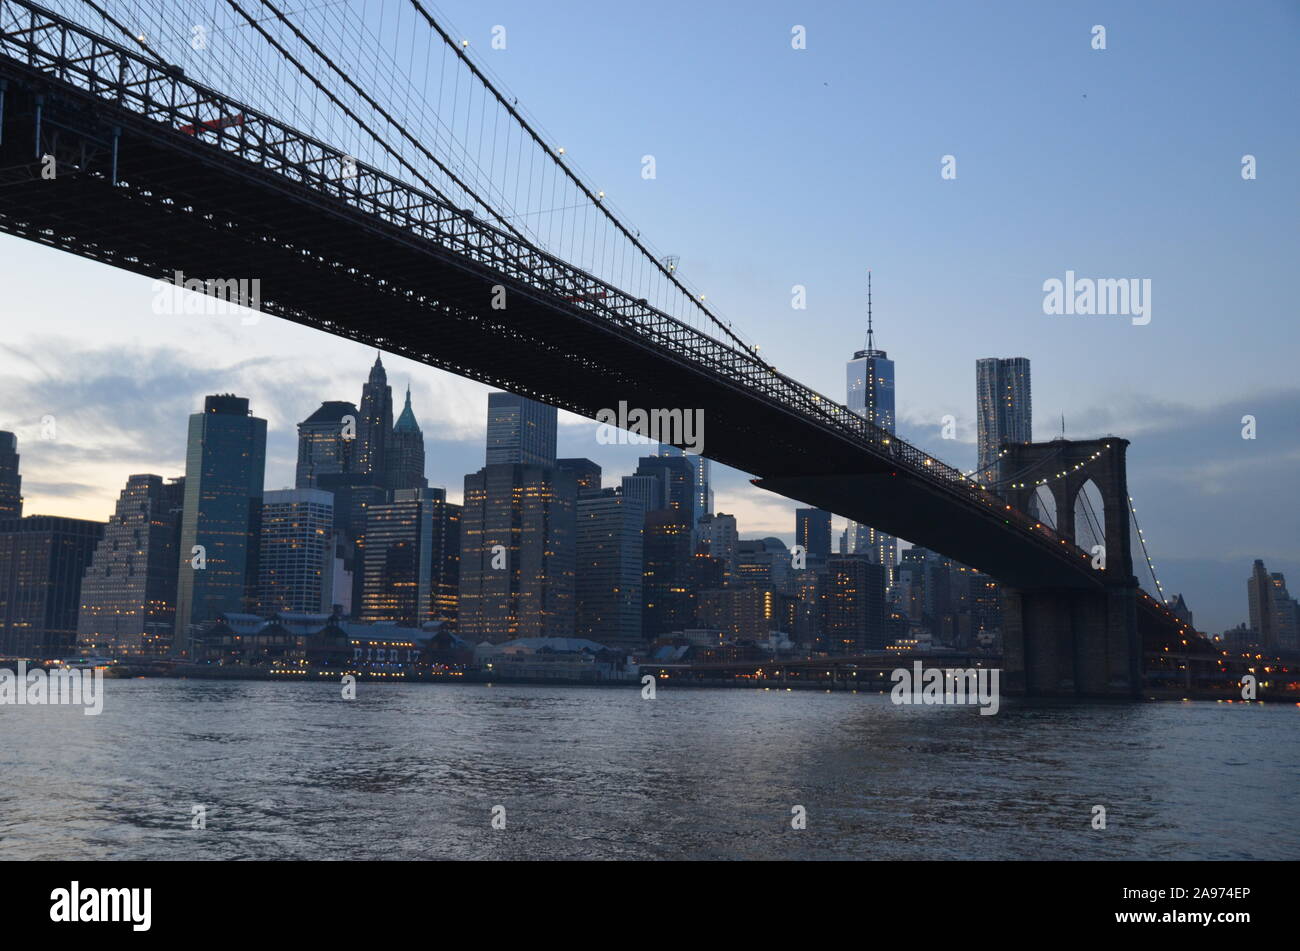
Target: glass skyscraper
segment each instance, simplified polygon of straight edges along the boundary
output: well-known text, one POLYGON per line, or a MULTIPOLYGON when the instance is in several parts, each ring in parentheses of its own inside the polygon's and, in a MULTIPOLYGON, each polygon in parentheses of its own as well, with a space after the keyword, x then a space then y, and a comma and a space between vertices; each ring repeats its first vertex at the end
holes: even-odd
MULTIPOLYGON (((892 435, 895 431, 895 367, 885 351, 875 348, 871 304, 870 272, 868 272, 868 324, 865 348, 856 352, 846 366, 847 408, 892 435)), ((896 582, 897 540, 892 536, 865 525, 857 524, 850 527, 850 539, 854 553, 866 555, 871 562, 884 566, 886 587, 892 588, 896 582)))
POLYGON ((557 409, 514 393, 494 392, 489 394, 486 459, 486 465, 505 464, 552 466, 556 465, 557 409))
POLYGON ((216 619, 222 613, 247 611, 255 606, 265 464, 266 420, 250 415, 248 399, 226 394, 205 397, 203 412, 192 415, 189 422, 184 499, 179 556, 175 650, 187 653, 195 627, 216 619), (201 549, 202 560, 196 564, 196 546, 201 549))
POLYGON ((700 455, 688 455, 682 448, 662 443, 658 455, 665 457, 683 457, 688 459, 694 468, 694 493, 693 514, 697 522, 702 517, 713 512, 713 493, 710 483, 710 460, 700 455))

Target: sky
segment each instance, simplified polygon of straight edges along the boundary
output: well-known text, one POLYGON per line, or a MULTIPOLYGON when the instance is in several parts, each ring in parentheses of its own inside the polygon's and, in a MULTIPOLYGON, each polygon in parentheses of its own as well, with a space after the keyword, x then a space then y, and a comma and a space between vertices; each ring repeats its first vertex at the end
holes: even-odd
MULTIPOLYGON (((876 342, 896 363, 899 434, 963 469, 975 466, 975 359, 1023 355, 1032 361, 1035 437, 1107 435, 1129 438, 1129 484, 1165 593, 1183 592, 1201 628, 1216 632, 1246 619, 1245 580, 1256 557, 1300 587, 1300 398, 1295 263, 1300 257, 1299 5, 1292 3, 746 3, 440 2, 435 9, 619 208, 780 369, 832 397, 844 399, 844 364, 865 338, 865 270, 872 268, 876 342), (1150 320, 1044 314, 1044 281, 1077 276, 1150 280, 1150 320), (507 48, 491 50, 492 28, 506 27, 507 48), (641 177, 643 155, 655 155, 657 178, 641 177), (791 308, 794 286, 806 287, 807 309, 791 308), (1241 438, 1245 415, 1255 417, 1256 439, 1241 438), (941 438, 944 416, 956 418, 955 439, 941 438), (803 26, 807 48, 792 49, 793 27, 803 26), (1244 155, 1254 155, 1256 178, 1242 178, 1244 155), (1093 49, 1096 25, 1105 26, 1106 49, 1093 49)), ((208 392, 237 392, 269 423, 267 488, 293 485, 296 424, 326 399, 357 400, 375 352, 277 319, 154 313, 152 281, 0 235, 0 427, 19 434, 27 513, 105 519, 129 473, 181 474, 186 422, 208 392), (54 438, 42 439, 44 417, 54 417, 54 438)), ((429 480, 459 500, 464 475, 482 465, 487 388, 389 354, 383 357, 399 405, 408 381, 426 440, 429 480)), ((742 537, 793 537, 795 504, 751 487, 745 474, 715 467, 716 510, 736 514, 742 537)), ((637 448, 598 445, 595 424, 562 414, 559 454, 590 457, 605 466, 607 484, 636 468, 637 448)))

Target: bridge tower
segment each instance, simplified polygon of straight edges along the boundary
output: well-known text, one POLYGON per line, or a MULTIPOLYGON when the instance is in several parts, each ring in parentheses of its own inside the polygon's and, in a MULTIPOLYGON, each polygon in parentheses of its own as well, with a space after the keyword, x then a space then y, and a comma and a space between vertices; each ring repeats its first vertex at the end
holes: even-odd
POLYGON ((1026 513, 1040 484, 1049 490, 1056 504, 1056 533, 1074 544, 1077 507, 1085 484, 1091 480, 1098 488, 1104 508, 1102 549, 1091 553, 1098 584, 1091 589, 1003 589, 1003 629, 1005 680, 1009 692, 1040 696, 1136 698, 1140 694, 1142 646, 1137 620, 1138 583, 1133 570, 1126 471, 1127 439, 1110 437, 1083 441, 1056 439, 1045 443, 1005 444, 1002 469, 1013 481, 999 489, 1011 505, 1026 513))

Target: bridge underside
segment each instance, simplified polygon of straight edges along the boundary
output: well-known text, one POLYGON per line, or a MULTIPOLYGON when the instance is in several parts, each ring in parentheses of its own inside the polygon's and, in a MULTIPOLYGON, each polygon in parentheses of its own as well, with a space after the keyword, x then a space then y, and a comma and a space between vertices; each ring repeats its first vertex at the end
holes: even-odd
POLYGON ((962 498, 912 476, 832 430, 816 424, 745 386, 678 357, 636 331, 613 323, 337 200, 131 112, 112 108, 79 90, 31 77, 9 61, 0 64, 11 80, 5 104, 0 159, 0 230, 169 283, 176 271, 196 279, 260 279, 262 311, 358 341, 500 388, 509 389, 588 417, 623 400, 641 408, 706 408, 703 443, 707 457, 763 478, 760 485, 932 547, 1011 584, 1088 586, 1088 578, 1062 559, 1025 557, 1026 539, 962 498), (36 140, 36 90, 43 94, 41 147, 59 158, 54 180, 41 179, 36 140), (506 287, 506 308, 492 309, 493 287, 506 287), (115 184, 111 183, 112 128, 118 128, 115 184))
POLYGON ((756 485, 785 496, 833 512, 936 551, 1009 584, 1027 588, 1053 587, 1063 589, 1098 590, 1099 582, 1078 571, 1064 571, 1056 559, 1043 556, 1026 558, 1024 541, 1010 533, 989 531, 988 514, 967 505, 952 504, 945 493, 927 483, 886 472, 848 475, 782 475, 755 480, 756 485))

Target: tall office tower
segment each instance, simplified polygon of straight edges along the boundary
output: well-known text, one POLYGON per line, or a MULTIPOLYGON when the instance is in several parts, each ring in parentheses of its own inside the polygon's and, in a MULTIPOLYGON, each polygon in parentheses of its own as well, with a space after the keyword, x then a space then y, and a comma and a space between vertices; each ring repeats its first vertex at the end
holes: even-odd
POLYGON ((461 507, 446 502, 444 488, 396 489, 393 502, 370 507, 367 516, 364 580, 360 616, 364 622, 393 622, 400 626, 417 627, 432 620, 455 624, 459 582, 461 507))
POLYGON ((825 600, 826 613, 823 623, 824 639, 832 653, 851 654, 884 649, 886 640, 885 574, 883 567, 860 555, 832 557, 827 565, 825 600))
POLYGON ((410 389, 408 384, 404 407, 390 433, 387 454, 388 487, 395 490, 425 488, 429 485, 425 474, 425 453, 423 436, 412 409, 410 389))
POLYGON ((577 501, 576 562, 576 635, 618 649, 633 650, 643 646, 642 606, 643 530, 646 512, 639 500, 618 495, 580 495, 577 501))
POLYGON ((1294 650, 1300 647, 1300 604, 1290 596, 1283 572, 1267 573, 1261 560, 1255 560, 1248 584, 1248 595, 1251 627, 1258 632, 1260 645, 1266 649, 1294 650))
POLYGON ((489 395, 487 434, 486 465, 515 464, 530 466, 552 466, 556 464, 557 410, 553 407, 513 393, 494 392, 489 395))
POLYGON ((355 467, 357 472, 369 478, 374 485, 388 486, 388 451, 393 425, 392 391, 378 353, 367 382, 363 387, 357 422, 357 441, 355 467))
POLYGON ((317 489, 266 491, 263 496, 257 603, 258 611, 264 615, 275 613, 330 614, 334 603, 333 590, 335 546, 334 541, 334 499, 331 493, 317 489))
POLYGON ((832 512, 813 508, 798 508, 796 512, 796 544, 803 546, 809 557, 825 560, 831 555, 831 533, 832 512))
POLYGON ((1003 442, 1032 442, 1032 403, 1030 361, 1025 357, 1011 358, 985 358, 977 360, 978 477, 985 484, 1001 482, 1007 474, 996 460, 1003 442))
POLYGON ((640 458, 634 474, 638 476, 658 476, 663 479, 666 490, 664 506, 677 512, 694 533, 697 513, 695 507, 696 496, 695 467, 691 459, 683 456, 649 456, 640 458))
POLYGON ((1274 615, 1274 629, 1279 648, 1283 650, 1294 650, 1300 647, 1300 606, 1295 599, 1290 596, 1282 573, 1275 572, 1270 575, 1273 588, 1271 595, 1274 615))
POLYGON ((711 460, 702 456, 695 456, 694 461, 696 473, 694 511, 697 520, 704 515, 712 513, 714 508, 714 496, 710 480, 711 460))
POLYGON ((691 627, 694 620, 689 582, 692 554, 692 533, 686 514, 672 507, 646 513, 643 548, 643 635, 647 641, 691 627))
POLYGON ((0 431, 0 520, 22 517, 21 477, 19 470, 19 456, 17 449, 16 437, 13 433, 0 431))
POLYGON ((710 482, 710 460, 700 455, 688 456, 682 448, 661 443, 658 455, 666 457, 683 457, 691 461, 694 468, 694 496, 693 501, 694 513, 697 520, 704 515, 712 513, 714 504, 713 493, 710 482))
POLYGON ((737 564, 738 534, 735 516, 724 513, 703 515, 697 522, 697 542, 701 550, 706 550, 711 556, 720 560, 723 566, 725 584, 730 584, 736 572, 737 564))
POLYGON ((1263 561, 1258 559, 1254 561, 1251 574, 1248 580, 1248 602, 1250 627, 1258 633, 1259 642, 1262 647, 1274 650, 1278 645, 1273 598, 1274 589, 1271 577, 1265 568, 1263 561))
POLYGON ((640 502, 647 512, 667 507, 668 487, 667 472, 661 470, 648 475, 623 476, 621 480, 621 492, 624 497, 635 499, 640 502))
POLYGON ((176 631, 172 650, 188 655, 193 631, 224 613, 255 609, 265 464, 266 420, 250 415, 248 399, 225 394, 205 397, 203 412, 191 415, 189 422, 176 606, 176 631))
POLYGON ((184 494, 184 478, 167 481, 155 474, 130 475, 82 581, 76 640, 82 653, 105 656, 162 656, 169 652, 173 636, 180 526, 184 494))
POLYGON ((75 649, 82 579, 105 528, 105 523, 44 515, 0 520, 0 656, 40 659, 63 658, 75 649))
POLYGON ((584 458, 566 458, 557 460, 557 467, 573 475, 577 487, 578 499, 602 495, 602 468, 592 460, 584 458))
POLYGON ((823 613, 821 593, 826 587, 827 572, 823 566, 815 570, 811 569, 795 573, 793 585, 795 601, 795 617, 791 632, 796 643, 809 648, 815 646, 821 638, 823 613))
MULTIPOLYGON (((846 366, 847 405, 850 410, 891 435, 895 432, 895 367, 886 352, 875 347, 871 295, 871 272, 868 270, 867 334, 865 348, 856 352, 846 366)), ((885 567, 886 587, 891 587, 896 583, 897 538, 867 526, 856 523, 850 526, 850 542, 853 553, 868 555, 873 563, 885 567)))
POLYGON ((1279 644, 1280 649, 1291 651, 1300 650, 1300 601, 1294 598, 1288 597, 1285 601, 1279 602, 1277 606, 1278 617, 1277 625, 1279 644))
POLYGON ((572 474, 550 465, 493 464, 466 476, 461 532, 460 593, 458 633, 470 641, 495 643, 521 637, 572 637, 575 626, 576 507, 577 489, 572 474))
POLYGON ((300 489, 321 488, 320 479, 324 476, 331 476, 354 471, 354 457, 357 444, 358 410, 354 404, 344 401, 326 401, 309 417, 298 424, 298 453, 295 486, 300 489))

